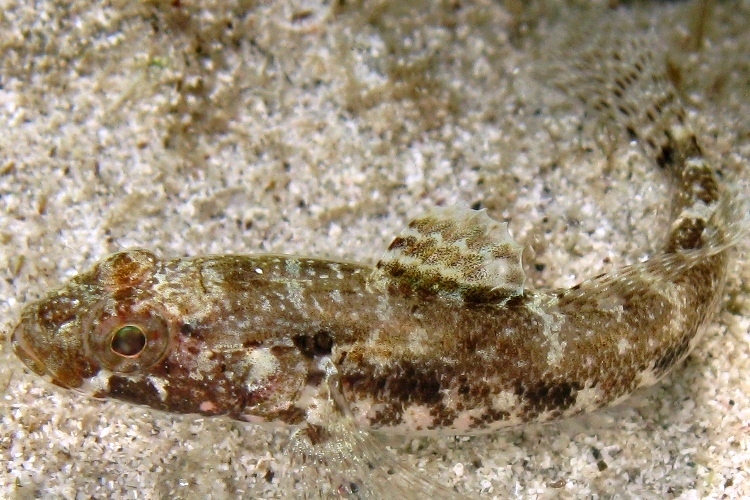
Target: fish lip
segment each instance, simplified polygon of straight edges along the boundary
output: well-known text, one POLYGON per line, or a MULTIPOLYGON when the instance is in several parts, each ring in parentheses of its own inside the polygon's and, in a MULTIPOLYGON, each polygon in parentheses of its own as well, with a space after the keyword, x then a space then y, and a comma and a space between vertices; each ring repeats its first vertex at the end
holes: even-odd
POLYGON ((13 351, 26 367, 38 375, 42 376, 48 373, 47 367, 39 358, 34 351, 28 344, 26 333, 26 326, 21 322, 13 331, 10 337, 10 344, 13 351))

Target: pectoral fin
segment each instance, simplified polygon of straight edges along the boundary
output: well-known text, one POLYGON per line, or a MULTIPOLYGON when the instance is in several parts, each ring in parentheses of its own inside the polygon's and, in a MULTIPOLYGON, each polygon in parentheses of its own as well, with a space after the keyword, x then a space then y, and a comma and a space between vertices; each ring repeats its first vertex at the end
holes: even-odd
POLYGON ((421 473, 388 450, 382 442, 365 430, 358 428, 350 414, 340 389, 337 371, 330 361, 326 360, 322 363, 326 376, 320 387, 306 424, 293 433, 287 449, 290 465, 280 482, 281 490, 291 498, 319 499, 328 498, 355 499, 422 498, 461 499, 461 495, 446 487, 425 477, 421 473))

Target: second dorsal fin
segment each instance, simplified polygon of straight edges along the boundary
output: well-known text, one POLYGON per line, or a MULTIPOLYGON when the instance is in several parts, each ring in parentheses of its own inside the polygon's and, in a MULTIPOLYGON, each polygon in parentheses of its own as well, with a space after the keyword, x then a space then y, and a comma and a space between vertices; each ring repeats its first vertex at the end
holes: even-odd
POLYGON ((522 293, 525 277, 521 263, 522 247, 514 241, 508 232, 507 223, 500 223, 490 218, 484 209, 479 211, 456 205, 451 207, 434 209, 415 219, 393 241, 379 262, 370 279, 372 284, 405 296, 416 295, 434 295, 465 302, 478 303, 499 302, 522 293))

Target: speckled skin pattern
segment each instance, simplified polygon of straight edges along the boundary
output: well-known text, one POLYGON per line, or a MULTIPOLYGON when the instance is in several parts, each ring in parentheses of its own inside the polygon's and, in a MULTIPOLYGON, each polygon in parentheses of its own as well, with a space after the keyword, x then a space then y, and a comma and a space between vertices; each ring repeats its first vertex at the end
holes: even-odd
POLYGON ((576 70, 582 79, 603 75, 594 92, 583 92, 587 104, 640 140, 674 181, 673 221, 661 253, 646 262, 587 280, 569 290, 525 290, 518 245, 509 238, 506 227, 468 209, 440 209, 415 220, 395 241, 377 266, 274 255, 230 255, 164 260, 143 249, 114 254, 43 299, 27 306, 12 336, 13 349, 29 368, 60 386, 97 396, 119 399, 170 412, 228 416, 245 421, 321 426, 338 415, 350 416, 360 429, 413 435, 435 433, 474 434, 535 421, 549 421, 616 403, 638 388, 651 385, 687 356, 716 310, 722 294, 732 240, 727 228, 726 199, 689 126, 685 123, 684 112, 649 51, 631 47, 635 59, 618 52, 595 53, 576 70), (338 412, 332 412, 325 403, 332 399, 338 412), (596 61, 614 61, 605 67, 596 61))

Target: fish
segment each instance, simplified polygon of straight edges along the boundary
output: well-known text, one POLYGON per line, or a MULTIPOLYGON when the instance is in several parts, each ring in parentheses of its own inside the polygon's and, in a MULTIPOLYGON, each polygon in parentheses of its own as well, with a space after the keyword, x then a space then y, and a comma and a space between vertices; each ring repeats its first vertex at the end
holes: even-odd
POLYGON ((459 497, 456 491, 435 483, 400 464, 377 438, 382 435, 411 436, 476 435, 537 423, 551 422, 620 403, 635 391, 655 384, 691 353, 720 307, 733 249, 746 234, 741 224, 745 207, 736 194, 721 184, 715 168, 706 157, 657 51, 637 39, 626 43, 592 43, 571 66, 572 90, 596 116, 639 142, 674 184, 670 222, 661 249, 648 260, 593 277, 565 289, 528 288, 522 258, 524 247, 509 234, 508 225, 492 219, 485 211, 456 206, 435 208, 413 220, 392 242, 376 265, 285 255, 219 255, 166 259, 140 247, 115 253, 23 309, 10 338, 12 350, 29 370, 59 387, 96 398, 119 400, 170 413, 221 416, 253 424, 290 426, 294 431, 288 446, 293 465, 290 497, 380 498, 393 493, 459 497))

